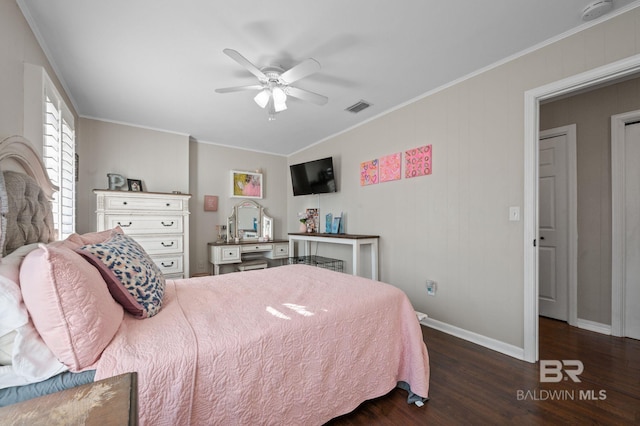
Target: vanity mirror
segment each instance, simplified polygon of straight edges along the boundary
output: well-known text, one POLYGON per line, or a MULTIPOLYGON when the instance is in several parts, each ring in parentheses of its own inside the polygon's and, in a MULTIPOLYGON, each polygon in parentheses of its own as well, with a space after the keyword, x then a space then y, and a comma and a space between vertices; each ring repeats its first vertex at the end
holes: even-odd
POLYGON ((273 240, 273 219, 265 214, 263 206, 252 200, 245 200, 236 204, 233 209, 231 214, 228 218, 227 225, 227 242, 233 242, 236 238, 239 240, 257 240, 264 239, 273 240))

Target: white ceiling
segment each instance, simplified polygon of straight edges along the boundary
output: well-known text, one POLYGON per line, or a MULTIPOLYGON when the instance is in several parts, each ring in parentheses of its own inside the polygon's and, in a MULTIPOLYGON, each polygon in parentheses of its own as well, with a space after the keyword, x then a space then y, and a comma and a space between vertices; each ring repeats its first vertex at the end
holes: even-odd
MULTIPOLYGON (((291 154, 474 72, 587 23, 581 20, 582 11, 591 0, 324 0, 320 1, 286 0, 243 0, 239 1, 199 0, 17 0, 80 116, 187 134, 200 141, 285 155, 291 154), (324 107, 289 98, 287 110, 277 115, 277 120, 269 123, 266 112, 252 100, 256 92, 214 93, 216 88, 257 83, 255 77, 223 53, 224 47, 237 50, 258 67, 277 64, 286 69, 311 56, 321 63, 321 70, 293 85, 328 96, 329 101, 324 107), (361 100, 369 101, 372 106, 358 114, 346 113, 345 108, 361 100)), ((614 11, 636 6, 640 1, 614 0, 614 11)))

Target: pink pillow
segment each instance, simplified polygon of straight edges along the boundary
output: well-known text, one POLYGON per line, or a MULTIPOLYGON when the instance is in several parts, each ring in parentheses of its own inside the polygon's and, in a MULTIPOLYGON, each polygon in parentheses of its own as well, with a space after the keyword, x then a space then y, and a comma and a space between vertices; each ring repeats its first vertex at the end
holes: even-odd
POLYGON ((42 245, 24 258, 20 274, 20 280, 23 299, 36 328, 47 345, 60 361, 69 367, 70 371, 79 371, 93 365, 99 358, 104 349, 116 334, 124 315, 122 307, 112 298, 103 279, 97 270, 65 244, 42 245))
POLYGON ((123 230, 117 225, 115 228, 102 231, 93 232, 89 233, 81 234, 74 233, 70 235, 64 240, 64 244, 73 249, 76 249, 84 245, 92 244, 96 244, 104 242, 111 238, 115 234, 124 234, 123 230))
POLYGON ((114 234, 122 234, 124 233, 120 226, 116 226, 115 228, 103 231, 81 234, 80 237, 84 245, 102 243, 112 238, 114 234))

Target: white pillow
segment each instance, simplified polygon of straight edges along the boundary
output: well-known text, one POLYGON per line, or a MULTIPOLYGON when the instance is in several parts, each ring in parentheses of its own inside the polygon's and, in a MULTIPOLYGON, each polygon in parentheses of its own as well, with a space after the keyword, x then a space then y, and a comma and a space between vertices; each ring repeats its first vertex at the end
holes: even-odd
POLYGON ((14 330, 0 337, 0 365, 11 365, 12 363, 13 350, 15 338, 18 332, 14 330))
POLYGON ((0 275, 0 312, 2 312, 2 316, 0 316, 0 335, 5 335, 28 323, 28 314, 25 305, 23 304, 21 292, 18 284, 6 277, 0 275))
POLYGON ((38 334, 29 318, 28 313, 22 299, 21 291, 18 284, 19 270, 23 258, 39 245, 33 244, 21 248, 1 259, 0 264, 0 313, 0 335, 5 340, 1 350, 11 354, 11 365, 0 366, 0 388, 15 386, 41 381, 68 369, 58 361, 38 334), (15 335, 13 341, 7 335, 15 335))

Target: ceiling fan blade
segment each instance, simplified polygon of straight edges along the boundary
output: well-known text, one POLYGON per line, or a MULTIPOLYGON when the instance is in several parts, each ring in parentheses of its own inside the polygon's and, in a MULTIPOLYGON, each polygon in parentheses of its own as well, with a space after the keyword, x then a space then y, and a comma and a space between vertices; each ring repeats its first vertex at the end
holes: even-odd
POLYGON ((315 59, 309 58, 296 65, 290 69, 281 74, 279 78, 279 82, 283 84, 290 84, 320 70, 321 66, 315 59))
POLYGON ((289 86, 285 89, 285 93, 290 96, 319 105, 325 105, 328 101, 328 97, 306 90, 295 87, 289 86))
POLYGON ((227 48, 223 50, 223 54, 224 53, 244 67, 253 74, 261 81, 267 81, 268 79, 266 75, 242 55, 238 52, 232 49, 227 48))
POLYGON ((222 88, 215 89, 215 92, 220 93, 225 93, 242 91, 251 90, 259 90, 263 89, 263 85, 250 85, 246 86, 241 86, 222 88))

